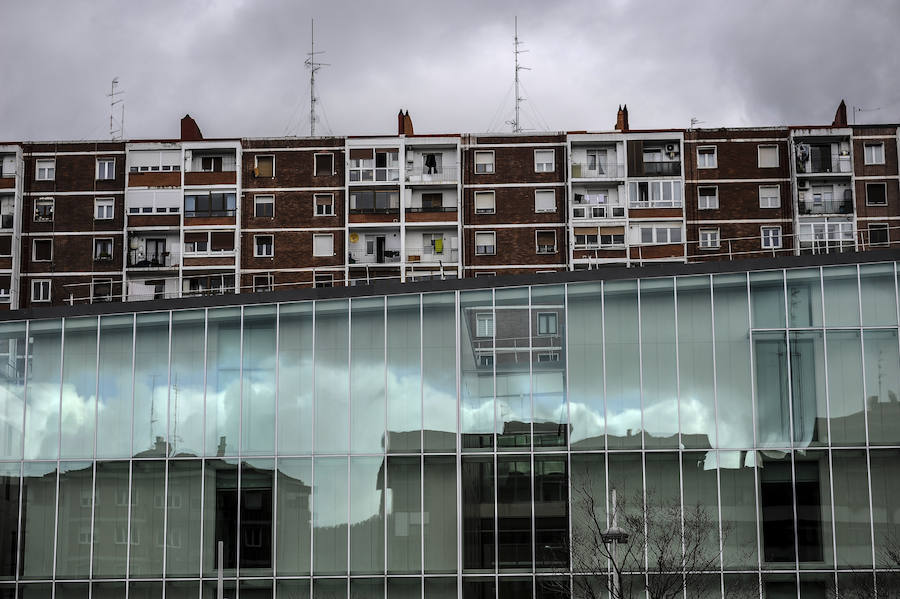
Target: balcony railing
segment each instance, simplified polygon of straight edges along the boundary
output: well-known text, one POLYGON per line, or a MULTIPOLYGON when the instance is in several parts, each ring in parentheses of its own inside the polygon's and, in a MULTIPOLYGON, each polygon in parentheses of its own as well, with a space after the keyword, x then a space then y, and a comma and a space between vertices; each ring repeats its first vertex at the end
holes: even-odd
POLYGON ((393 167, 379 167, 377 168, 353 168, 349 169, 349 182, 388 182, 399 181, 399 168, 393 167))
POLYGON ((417 167, 415 168, 408 168, 405 173, 405 180, 410 183, 454 183, 458 181, 458 176, 456 167, 417 167))
POLYGON ((350 208, 350 214, 399 214, 399 207, 384 208, 380 207, 377 208, 373 207, 368 208, 350 208))
POLYGON ((369 254, 363 249, 351 249, 348 253, 348 264, 391 264, 400 262, 400 250, 384 250, 383 255, 380 260, 376 253, 369 254))
POLYGON ((133 250, 128 253, 127 264, 128 268, 146 268, 150 269, 159 268, 175 268, 179 263, 179 254, 176 252, 164 252, 157 254, 147 254, 133 250))
POLYGON ((433 206, 407 207, 405 211, 415 213, 441 213, 458 212, 458 206, 454 205, 452 206, 433 206))
POLYGON ((407 247, 406 252, 407 262, 438 263, 454 263, 458 262, 458 250, 447 247, 447 242, 445 241, 441 252, 436 252, 434 247, 407 247))
POLYGON ((611 162, 596 162, 592 163, 572 163, 572 178, 621 178, 625 176, 625 165, 611 162))
POLYGON ((814 159, 798 162, 798 172, 804 174, 845 173, 849 175, 852 171, 850 158, 848 154, 847 156, 835 156, 830 158, 814 159))
POLYGON ((798 211, 800 215, 823 214, 851 214, 853 211, 853 203, 852 199, 827 199, 823 200, 804 200, 798 202, 798 211))
POLYGON ((644 176, 679 176, 681 173, 681 165, 680 161, 672 161, 668 162, 644 162, 643 165, 644 176))

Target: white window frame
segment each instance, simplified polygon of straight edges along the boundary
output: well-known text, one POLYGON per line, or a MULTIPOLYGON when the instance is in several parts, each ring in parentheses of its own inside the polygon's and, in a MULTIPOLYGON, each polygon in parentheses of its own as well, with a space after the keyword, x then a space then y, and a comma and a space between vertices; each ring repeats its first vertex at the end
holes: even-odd
POLYGON ((254 195, 254 205, 253 218, 275 218, 275 198, 274 194, 260 194, 258 195, 254 195), (272 212, 271 216, 261 215, 258 214, 258 206, 271 204, 272 212))
POLYGON ((331 257, 335 255, 334 248, 334 234, 313 234, 313 238, 312 251, 314 257, 331 257), (331 251, 327 253, 318 253, 316 250, 316 240, 326 238, 326 236, 329 240, 331 245, 331 251))
POLYGON ((113 298, 113 278, 92 278, 90 287, 91 297, 91 302, 110 302, 113 298), (98 298, 95 294, 96 285, 105 285, 109 284, 109 294, 98 298))
POLYGON ((780 166, 780 150, 778 144, 758 144, 758 168, 776 168, 780 166), (775 165, 764 165, 762 159, 762 153, 763 149, 770 149, 775 148, 775 165))
POLYGON ((94 202, 94 220, 112 220, 115 216, 115 202, 114 198, 96 198, 94 202), (107 211, 108 208, 108 215, 106 215, 107 211))
POLYGON ((260 154, 254 156, 254 178, 275 178, 275 154, 260 154), (265 176, 257 174, 259 169, 259 158, 271 158, 272 162, 272 176, 265 176))
POLYGON ((473 155, 474 173, 477 174, 492 174, 496 171, 495 160, 495 152, 492 150, 475 150, 473 155), (483 156, 490 155, 490 163, 485 162, 481 164, 478 163, 479 155, 483 156), (479 170, 479 166, 485 167, 483 170, 479 170))
POLYGON ((495 334, 495 321, 493 312, 480 312, 475 314, 476 333, 475 337, 482 338, 492 338, 495 334))
POLYGON ((679 244, 683 243, 683 234, 681 227, 677 226, 661 225, 648 226, 640 227, 641 237, 640 244, 660 244, 664 245, 679 244), (650 231, 651 240, 648 242, 643 240, 644 231, 650 231), (679 239, 674 241, 671 236, 672 231, 677 231, 679 239), (665 239, 663 239, 662 231, 665 231, 665 239))
POLYGON ((714 145, 710 146, 697 146, 697 169, 713 169, 717 168, 717 146, 714 145), (702 155, 704 158, 700 159, 702 155))
POLYGON ((253 239, 254 257, 263 258, 269 258, 274 257, 274 234, 266 234, 264 235, 254 235, 253 239), (263 240, 264 238, 268 238, 272 241, 268 245, 269 249, 269 253, 262 253, 260 250, 259 240, 263 240))
POLYGON ((98 238, 94 238, 93 243, 93 257, 94 261, 112 261, 114 254, 114 239, 111 237, 100 237, 98 238), (101 254, 98 250, 98 243, 104 243, 109 242, 109 252, 107 258, 100 258, 101 254))
POLYGON ((864 165, 881 165, 885 164, 884 142, 866 142, 864 145, 864 165), (873 148, 871 160, 870 159, 870 154, 869 149, 873 148), (878 153, 875 152, 875 148, 878 148, 878 153))
POLYGON ((535 213, 555 213, 557 210, 555 189, 536 189, 534 193, 534 209, 535 213), (553 205, 552 208, 539 208, 539 204, 538 197, 551 197, 553 205))
POLYGON ((759 205, 760 209, 776 209, 781 207, 781 202, 780 185, 759 185, 758 189, 759 205), (763 196, 763 190, 775 190, 774 205, 773 205, 767 200, 774 196, 763 196), (764 203, 764 199, 767 199, 766 203, 764 203))
POLYGON ((34 200, 33 222, 53 222, 55 218, 55 198, 51 197, 40 197, 34 200), (43 205, 49 204, 50 208, 50 218, 38 217, 37 207, 39 203, 43 205))
POLYGON ((475 246, 475 255, 496 255, 496 231, 476 231, 474 236, 475 246), (480 235, 484 239, 489 235, 492 240, 490 244, 485 243, 479 244, 478 241, 480 235), (479 252, 479 248, 487 248, 485 249, 479 252), (486 250, 490 247, 490 251, 486 250))
POLYGON ((720 246, 720 228, 701 228, 698 233, 699 245, 699 249, 718 249, 720 246))
POLYGON ((313 284, 314 288, 329 288, 334 286, 334 274, 330 272, 314 272, 313 280, 313 284))
POLYGON ((764 249, 778 249, 782 248, 782 226, 760 226, 761 246, 764 249), (771 243, 774 238, 775 242, 771 243))
POLYGON ((254 293, 273 291, 274 278, 272 273, 265 273, 263 274, 254 274, 252 277, 252 289, 254 293))
POLYGON ((37 159, 35 165, 35 181, 51 181, 55 180, 55 159, 37 159))
POLYGON ((475 214, 496 214, 496 196, 495 191, 491 190, 489 191, 474 191, 474 198, 475 214), (486 198, 490 198, 491 205, 490 209, 478 209, 478 203, 479 197, 486 198))
POLYGON ((719 209, 719 205, 718 186, 712 185, 708 186, 704 185, 705 186, 698 186, 698 210, 715 210, 719 209), (708 190, 710 189, 714 190, 714 194, 712 196, 700 194, 702 190, 708 190), (705 201, 704 198, 708 198, 705 201))
POLYGON ((866 206, 884 207, 888 205, 887 190, 887 186, 886 182, 865 182, 866 198, 866 206), (879 185, 883 188, 884 192, 883 196, 884 200, 882 203, 874 203, 870 202, 869 197, 869 187, 875 185, 879 185))
POLYGON ((314 209, 313 207, 314 216, 332 217, 336 215, 334 199, 334 194, 315 193, 317 194, 313 194, 313 199, 314 209), (321 197, 330 197, 330 204, 327 205, 330 206, 330 212, 326 213, 320 214, 318 210, 320 208, 317 199, 321 197))
POLYGON ((53 238, 34 238, 32 241, 32 247, 31 262, 52 262, 53 260, 54 249, 53 238), (37 242, 41 242, 44 241, 49 241, 50 245, 50 259, 36 259, 36 246, 37 242))
MULTIPOLYGON (((335 173, 335 161, 333 152, 315 152, 313 156, 314 160, 313 169, 313 176, 333 176, 335 173), (331 167, 330 172, 318 172, 318 164, 317 157, 319 156, 330 156, 331 160, 331 167)), ((274 172, 274 163, 273 165, 273 174, 274 172)))
POLYGON ((534 172, 539 173, 552 173, 555 169, 555 149, 534 149, 534 172), (545 154, 549 153, 550 161, 546 163, 546 155, 541 157, 545 159, 539 162, 539 154, 545 154))
POLYGON ((556 254, 558 250, 558 245, 557 230, 535 230, 535 244, 536 254, 543 255, 549 255, 556 254), (538 238, 541 233, 553 233, 554 242, 551 250, 541 250, 541 247, 538 243, 538 238))
POLYGON ((115 165, 116 161, 115 158, 105 157, 103 158, 97 158, 96 163, 95 172, 96 180, 115 180, 115 165))
POLYGON ((50 302, 52 297, 52 288, 51 279, 32 279, 31 294, 31 302, 50 302), (43 291, 44 287, 46 290, 46 297, 43 291))
POLYGON ((555 312, 537 312, 536 322, 537 334, 539 336, 549 336, 558 335, 558 314, 555 312), (541 322, 545 320, 548 325, 552 323, 552 331, 549 326, 544 330, 541 322))
POLYGON ((890 245, 890 227, 889 223, 868 223, 867 231, 868 233, 868 245, 871 246, 881 247, 890 245), (873 228, 876 229, 885 231, 886 237, 886 241, 877 243, 872 241, 872 234, 873 228))

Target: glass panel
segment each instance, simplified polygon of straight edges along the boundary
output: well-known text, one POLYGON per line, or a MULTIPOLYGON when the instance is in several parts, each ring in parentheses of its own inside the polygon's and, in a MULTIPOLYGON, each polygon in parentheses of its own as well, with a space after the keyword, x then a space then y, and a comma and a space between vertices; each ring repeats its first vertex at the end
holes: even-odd
POLYGON ((467 571, 477 571, 488 572, 493 571, 495 563, 495 519, 493 463, 491 458, 463 458, 461 466, 462 486, 462 515, 463 569, 467 571))
POLYGON ((135 457, 161 457, 167 455, 166 432, 168 417, 169 356, 169 312, 137 314, 137 322, 135 346, 134 405, 132 451, 135 457))
POLYGON ((300 580, 276 580, 276 592, 275 594, 277 599, 309 599, 310 593, 310 579, 304 579, 300 580))
POLYGON ((532 581, 531 577, 503 577, 498 579, 497 595, 498 599, 532 599, 532 581))
POLYGON ((533 349, 531 355, 533 408, 533 445, 536 450, 565 447, 567 443, 568 416, 567 412, 565 388, 566 357, 565 351, 566 318, 564 288, 560 286, 537 286, 532 289, 531 344, 533 349))
POLYGON ((750 281, 752 319, 752 325, 754 329, 767 328, 785 328, 785 295, 783 270, 775 271, 749 272, 750 281))
POLYGON ((350 442, 352 453, 376 453, 384 451, 386 410, 385 389, 385 318, 384 297, 353 299, 351 303, 351 327, 350 356, 351 422, 350 442))
POLYGON ((528 456, 504 457, 497 458, 497 525, 498 531, 497 542, 498 566, 501 571, 532 570, 531 497, 531 464, 528 456))
POLYGON ((794 517, 794 501, 790 454, 776 451, 768 451, 761 454, 760 483, 759 492, 760 502, 761 530, 763 550, 763 568, 794 568, 796 556, 794 517))
POLYGON ((568 527, 568 476, 565 456, 535 456, 534 461, 534 528, 535 568, 558 571, 568 567, 567 551, 568 527))
POLYGON ((240 481, 240 525, 239 556, 241 576, 256 576, 271 575, 272 571, 274 459, 257 459, 242 461, 240 481))
POLYGON ((896 287, 895 283, 893 262, 885 264, 868 264, 860 265, 860 295, 862 299, 862 326, 874 326, 897 325, 896 287))
POLYGON ((242 455, 271 455, 274 451, 275 382, 276 308, 273 304, 266 306, 248 306, 244 308, 243 331, 242 398, 241 449, 242 455))
POLYGON ((833 484, 834 492, 835 534, 837 549, 836 563, 838 567, 873 567, 868 489, 868 484, 866 456, 863 450, 832 451, 833 484))
POLYGON ((786 270, 788 311, 789 327, 805 327, 822 326, 822 302, 820 272, 818 268, 811 268, 807 269, 786 270))
POLYGON ((421 340, 420 299, 418 295, 388 297, 387 302, 387 425, 388 429, 387 448, 389 452, 410 452, 419 451, 421 447, 422 407, 420 344, 421 340))
POLYGON ((645 448, 678 448, 678 378, 676 370, 676 350, 674 284, 672 279, 652 279, 640 281, 642 387, 644 443, 645 448))
POLYGON ((216 576, 217 568, 218 542, 223 542, 223 568, 225 576, 234 576, 237 565, 238 475, 238 465, 235 460, 206 460, 204 477, 203 526, 203 541, 202 550, 204 575, 216 576))
POLYGON ((755 574, 724 574, 724 586, 726 597, 760 597, 760 592, 759 575, 755 574))
MULTIPOLYGON (((877 449, 870 452, 870 464, 873 512, 876 553, 876 565, 881 566, 888 565, 881 562, 891 562, 885 555, 887 548, 895 547, 900 539, 900 450, 892 449, 877 449)), ((890 566, 895 567, 896 563, 890 566)))
POLYGON ((347 596, 347 579, 314 579, 313 584, 313 599, 345 599, 347 596))
POLYGON ((129 584, 128 595, 129 599, 160 599, 162 596, 162 582, 148 581, 131 581, 129 584))
POLYGON ((898 401, 900 397, 900 354, 898 350, 897 332, 892 330, 868 331, 863 332, 865 379, 869 442, 873 444, 894 445, 900 438, 900 413, 898 401))
POLYGON ((0 463, 0 580, 10 580, 16 577, 17 536, 19 513, 20 476, 20 463, 0 463))
POLYGON ((59 599, 88 599, 90 596, 90 586, 88 582, 81 583, 65 582, 58 582, 56 585, 54 598, 59 599))
MULTIPOLYGON (((93 599, 120 599, 126 595, 126 582, 109 582, 99 583, 93 582, 91 590, 91 595, 93 599)), ((194 599, 197 595, 195 591, 194 599)))
POLYGON ((310 570, 310 535, 312 476, 310 459, 278 459, 277 508, 276 561, 279 575, 293 575, 308 574, 310 570))
POLYGON ((240 422, 240 367, 241 319, 240 308, 231 307, 208 310, 206 378, 206 455, 217 456, 234 455, 238 453, 240 422))
MULTIPOLYGON (((93 470, 91 462, 61 462, 60 467, 58 513, 56 574, 57 578, 86 578, 90 576, 91 509, 93 497, 93 470)), ((26 511, 31 507, 27 502, 26 511)))
MULTIPOLYGON (((594 559, 595 547, 595 532, 599 526, 603 530, 607 525, 607 508, 606 467, 605 454, 572 454, 571 459, 572 547, 571 556, 573 561, 572 570, 579 572, 590 572, 596 574, 598 569, 594 559)), ((576 596, 587 596, 587 586, 590 577, 577 577, 573 582, 576 596)))
POLYGON ((787 349, 784 332, 758 332, 753 335, 757 399, 756 403, 758 446, 763 447, 780 447, 785 448, 790 446, 791 422, 787 349))
POLYGON ((716 446, 715 390, 713 360, 712 301, 709 276, 676 277, 679 372, 679 417, 681 432, 681 443, 687 448, 707 448, 716 446))
POLYGON ((823 334, 818 332, 790 332, 789 337, 791 356, 790 366, 791 372, 791 394, 793 406, 793 424, 794 428, 793 439, 795 447, 823 446, 828 444, 828 430, 825 357, 823 334))
MULTIPOLYGON (((696 533, 690 537, 698 548, 693 555, 698 564, 718 569, 720 565, 719 541, 718 478, 717 452, 684 452, 682 458, 683 504, 686 528, 691 522, 697 523, 696 533)), ((650 464, 648 460, 648 478, 650 475, 650 464)), ((718 590, 718 576, 714 587, 718 590)))
POLYGON ((169 441, 171 455, 180 456, 202 456, 203 436, 203 424, 205 352, 205 310, 173 311, 172 341, 171 386, 169 393, 170 408, 169 441))
POLYGON ((458 595, 457 586, 457 580, 454 578, 425 578, 424 582, 425 596, 431 599, 456 599, 458 595))
POLYGON ((854 265, 827 267, 822 269, 824 285, 825 321, 825 326, 859 326, 859 293, 857 277, 857 267, 854 265))
POLYGON ((723 533, 723 563, 725 570, 757 568, 757 530, 755 463, 755 452, 745 452, 731 451, 718 453, 718 461, 720 484, 721 517, 723 533))
POLYGON ((424 294, 423 299, 423 396, 424 448, 426 452, 452 452, 456 450, 457 415, 456 356, 456 340, 455 293, 446 293, 424 294))
MULTIPOLYGON (((165 584, 165 595, 166 599, 196 599, 199 595, 200 585, 200 581, 167 581, 165 584)), ((271 590, 269 596, 271 599, 271 590)), ((96 597, 94 594, 91 598, 96 597)))
POLYGON ((348 302, 344 300, 315 302, 315 434, 315 451, 319 453, 341 453, 349 450, 348 427, 349 407, 348 350, 348 302))
POLYGON ((24 459, 54 459, 58 458, 59 442, 60 372, 61 346, 61 321, 56 320, 48 321, 31 321, 29 331, 29 338, 27 375, 24 459))
POLYGON ((319 458, 314 460, 313 523, 314 573, 328 575, 345 574, 347 570, 348 551, 347 547, 348 537, 347 525, 348 517, 348 463, 346 458, 319 458))
POLYGON ((132 386, 134 315, 115 315, 100 317, 100 345, 98 395, 96 454, 98 458, 123 458, 131 456, 132 386))
POLYGON ((834 578, 833 574, 819 573, 800 573, 800 599, 818 599, 829 596, 833 591, 834 587, 834 578))
POLYGON ((831 519, 831 502, 829 460, 827 451, 809 451, 804 453, 799 452, 795 454, 794 470, 797 518, 798 556, 801 568, 818 569, 834 564, 831 519))
MULTIPOLYGON (((627 517, 639 517, 643 508, 644 494, 644 481, 641 454, 637 453, 616 453, 608 455, 608 494, 607 503, 611 519, 614 512, 618 513, 618 525, 622 526, 626 521, 627 517), (616 490, 616 508, 612 506, 612 490, 616 490)), ((643 560, 643 551, 637 549, 624 558, 623 565, 624 569, 632 569, 640 567, 635 560, 640 556, 643 560)), ((600 503, 600 498, 594 497, 595 501, 600 503)))
POLYGON ((62 392, 61 458, 93 458, 94 429, 96 416, 97 367, 97 317, 92 317, 65 319, 65 326, 62 392))
POLYGON ((0 459, 20 459, 22 455, 22 439, 24 408, 23 403, 25 379, 25 322, 21 323, 8 323, 0 324, 0 358, 2 370, 0 377, 0 459))
POLYGON ((494 578, 483 578, 467 577, 462 579, 462 599, 496 599, 496 586, 494 578))
POLYGON ((351 599, 384 599, 385 586, 385 582, 383 578, 356 578, 350 580, 350 595, 351 599))
POLYGON ((530 328, 528 304, 529 300, 527 287, 495 290, 495 337, 494 341, 495 351, 496 429, 498 450, 527 450, 531 444, 531 413, 530 348, 532 332, 530 328))
MULTIPOLYGON (((217 584, 215 580, 207 580, 202 582, 202 599, 217 599, 217 584)), ((237 592, 236 589, 236 582, 233 580, 225 580, 223 584, 223 590, 226 597, 235 597, 237 592)))
POLYGON ((636 448, 641 446, 641 435, 642 421, 640 387, 640 368, 637 287, 636 281, 612 281, 604 284, 605 358, 607 424, 608 448, 636 448))
POLYGON ((423 520, 425 569, 426 573, 448 573, 457 571, 457 502, 456 459, 452 457, 435 457, 425 457, 424 470, 424 515, 423 520))
POLYGON ((688 581, 686 586, 687 596, 692 598, 701 599, 712 599, 722 597, 721 586, 721 580, 719 575, 692 575, 688 581))
POLYGON ((419 578, 389 578, 387 581, 387 596, 393 599, 420 599, 422 596, 422 580, 419 578))
POLYGON ((734 448, 748 448, 753 446, 753 404, 751 383, 748 300, 745 274, 713 275, 714 335, 715 350, 718 427, 717 439, 719 447, 734 448))
POLYGON ((56 463, 33 463, 24 463, 22 523, 20 549, 21 553, 19 567, 22 578, 47 578, 53 569, 54 528, 56 516, 56 463))
MULTIPOLYGON (((646 550, 650 571, 659 571, 659 564, 681 554, 681 541, 680 534, 672 534, 671 530, 673 514, 678 514, 681 508, 680 477, 680 465, 677 453, 645 453, 646 481, 646 517, 642 519, 647 535, 646 550)), ((682 513, 685 527, 690 530, 683 540, 688 547, 711 538, 717 538, 717 524, 709 520, 715 516, 704 509, 694 513, 688 509, 682 513)), ((666 575, 660 575, 655 582, 665 587, 666 575)), ((638 539, 641 534, 639 530, 634 537, 638 539)))
POLYGON ((270 580, 241 580, 239 587, 239 596, 243 599, 271 599, 273 594, 273 582, 270 580))
POLYGON ((861 445, 865 443, 864 396, 862 374, 861 340, 859 331, 826 331, 826 347, 828 355, 828 387, 830 407, 830 425, 832 444, 837 446, 846 445, 861 445))
POLYGON ((202 460, 179 460, 169 462, 168 479, 168 496, 166 572, 168 576, 198 576, 200 571, 202 484, 202 460))
MULTIPOLYGON (((387 490, 385 511, 387 515, 387 573, 405 574, 421 572, 422 568, 422 526, 421 461, 419 457, 389 457, 387 465, 387 475, 386 484, 387 490)), ((433 514, 434 517, 440 518, 440 514, 433 514)))
POLYGON ((48 597, 52 597, 53 587, 52 583, 42 583, 38 584, 25 584, 19 586, 19 599, 47 599, 48 597))
POLYGON ((568 285, 568 317, 571 328, 568 332, 567 344, 569 398, 569 407, 571 422, 571 449, 603 449, 605 444, 604 432, 605 408, 603 398, 603 328, 601 283, 579 283, 568 285))
POLYGON ((95 510, 93 548, 93 578, 124 578, 126 572, 129 480, 129 463, 124 461, 118 462, 96 462, 95 510))
POLYGON ((278 382, 278 452, 282 454, 297 454, 310 453, 312 448, 313 372, 313 327, 312 302, 283 304, 279 308, 279 359, 278 382))
POLYGON ((350 504, 350 574, 368 574, 383 573, 385 568, 384 557, 385 534, 384 475, 384 459, 376 457, 353 457, 350 461, 350 493, 352 497, 350 504))
POLYGON ((163 568, 163 546, 166 465, 164 461, 139 461, 132 464, 131 524, 130 539, 131 544, 130 565, 130 575, 137 577, 161 576, 163 568))
POLYGON ((494 324, 495 320, 492 295, 490 291, 460 292, 460 349, 461 366, 460 413, 462 450, 489 449, 493 447, 494 427, 494 324))

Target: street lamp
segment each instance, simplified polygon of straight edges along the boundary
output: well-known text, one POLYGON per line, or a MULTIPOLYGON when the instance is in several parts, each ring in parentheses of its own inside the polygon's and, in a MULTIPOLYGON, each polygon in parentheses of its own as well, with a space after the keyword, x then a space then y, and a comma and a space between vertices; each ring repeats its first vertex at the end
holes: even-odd
POLYGON ((618 527, 617 522, 617 513, 616 490, 612 488, 611 493, 612 525, 604 530, 600 533, 601 539, 605 546, 612 545, 610 552, 614 570, 613 573, 613 588, 612 599, 621 599, 621 582, 619 578, 619 571, 617 561, 617 548, 618 544, 627 544, 630 535, 623 529, 618 527))

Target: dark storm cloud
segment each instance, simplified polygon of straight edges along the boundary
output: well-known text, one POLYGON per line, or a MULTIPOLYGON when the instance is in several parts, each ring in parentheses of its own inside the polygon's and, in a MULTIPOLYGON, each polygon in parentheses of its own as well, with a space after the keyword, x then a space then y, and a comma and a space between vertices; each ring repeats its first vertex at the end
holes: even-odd
POLYGON ((857 113, 857 122, 900 122, 900 39, 894 32, 900 20, 900 1, 623 1, 522 2, 473 0, 458 2, 300 2, 285 0, 239 2, 52 2, 6 3, 0 72, 0 140, 105 138, 108 134, 108 91, 111 78, 118 76, 126 93, 126 135, 131 138, 176 136, 178 120, 186 111, 195 116, 207 136, 258 136, 308 133, 308 75, 303 63, 310 41, 310 19, 315 18, 320 60, 331 64, 320 72, 318 90, 321 103, 319 133, 392 133, 397 109, 409 109, 418 132, 503 130, 513 111, 512 29, 516 14, 525 53, 523 126, 535 129, 611 129, 618 103, 628 103, 633 127, 686 127, 693 116, 709 127, 778 124, 829 123, 840 99, 868 111, 857 113))

